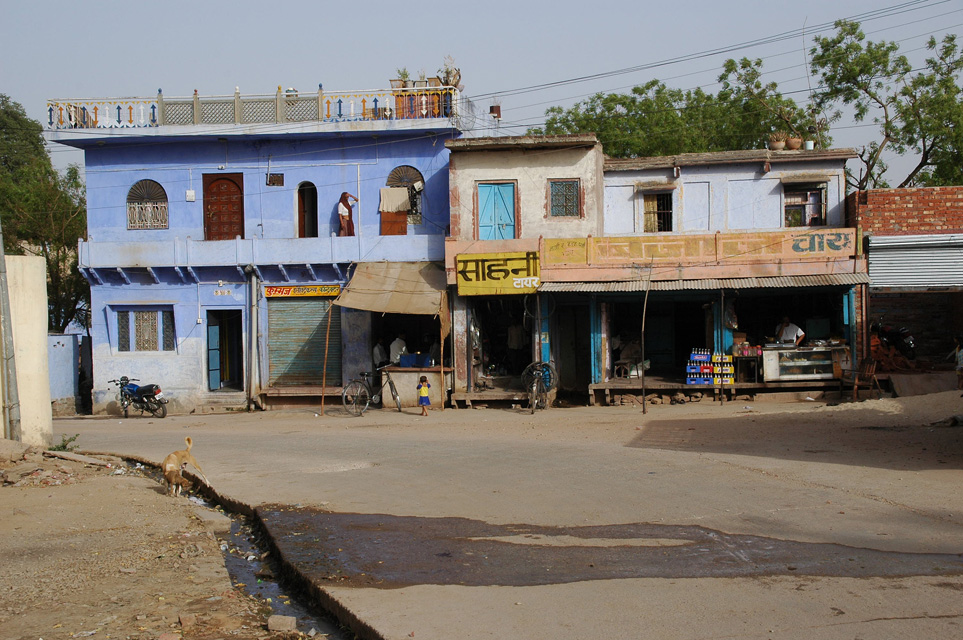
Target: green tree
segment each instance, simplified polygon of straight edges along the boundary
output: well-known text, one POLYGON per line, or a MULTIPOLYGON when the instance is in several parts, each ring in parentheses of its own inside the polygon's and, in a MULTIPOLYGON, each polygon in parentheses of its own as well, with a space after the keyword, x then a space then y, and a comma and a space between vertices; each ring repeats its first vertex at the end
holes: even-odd
POLYGON ((28 117, 21 105, 13 101, 6 95, 0 93, 0 173, 5 174, 46 155, 41 125, 28 117))
POLYGON ((628 94, 597 94, 567 109, 552 107, 546 111, 545 127, 531 129, 528 133, 553 135, 595 132, 606 153, 614 157, 647 157, 692 152, 705 152, 764 148, 771 132, 778 130, 807 132, 816 122, 791 100, 780 95, 774 83, 761 83, 761 60, 727 61, 720 79, 724 85, 718 94, 707 93, 701 89, 684 91, 670 88, 656 79, 636 87, 628 94))
POLYGON ((932 37, 927 46, 933 54, 920 70, 914 70, 905 56, 899 55, 897 43, 867 41, 858 23, 842 20, 835 23, 836 33, 827 37, 816 37, 811 53, 811 69, 824 86, 816 101, 820 109, 834 109, 837 118, 841 104, 850 107, 857 123, 870 118, 879 127, 877 136, 858 154, 864 166, 860 176, 851 183, 858 189, 887 186, 881 176, 887 167, 882 159, 884 152, 891 151, 901 155, 911 152, 919 155, 918 163, 898 185, 961 184, 961 128, 963 124, 963 110, 958 79, 963 63, 954 35, 946 35, 940 44, 932 37))
POLYGON ((45 147, 40 124, 28 118, 20 105, 0 93, 0 220, 3 226, 4 251, 9 254, 40 255, 45 259, 47 271, 48 329, 63 333, 74 319, 86 325, 86 311, 89 307, 89 286, 77 267, 77 241, 86 234, 86 203, 84 187, 78 167, 72 166, 60 174, 53 167, 45 147))
POLYGON ((832 140, 828 136, 829 124, 836 119, 818 119, 815 105, 808 109, 801 108, 792 99, 784 97, 779 91, 776 82, 762 83, 762 60, 743 58, 738 61, 730 59, 724 63, 723 72, 718 78, 722 85, 719 95, 719 101, 728 106, 728 125, 738 129, 736 135, 753 141, 753 149, 766 140, 770 132, 783 131, 799 138, 814 137, 821 147, 829 146, 832 140), (760 135, 765 136, 763 140, 759 139, 760 135))

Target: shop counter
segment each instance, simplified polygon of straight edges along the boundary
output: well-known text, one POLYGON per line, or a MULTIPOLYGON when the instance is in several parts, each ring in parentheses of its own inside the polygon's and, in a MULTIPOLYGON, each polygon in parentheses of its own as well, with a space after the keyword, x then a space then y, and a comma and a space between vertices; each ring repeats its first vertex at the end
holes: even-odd
MULTIPOLYGON (((390 366, 383 369, 389 372, 399 394, 402 407, 418 407, 418 391, 417 387, 421 376, 426 376, 430 385, 429 396, 432 407, 436 408, 441 407, 448 397, 448 391, 452 388, 453 373, 450 367, 444 367, 445 384, 441 384, 441 374, 438 366, 426 367, 406 367, 390 366)), ((390 401, 385 406, 390 406, 390 401)))
POLYGON ((831 380, 839 377, 840 368, 845 368, 850 359, 848 346, 824 346, 802 347, 774 345, 767 345, 763 350, 763 374, 766 382, 783 381, 831 380))

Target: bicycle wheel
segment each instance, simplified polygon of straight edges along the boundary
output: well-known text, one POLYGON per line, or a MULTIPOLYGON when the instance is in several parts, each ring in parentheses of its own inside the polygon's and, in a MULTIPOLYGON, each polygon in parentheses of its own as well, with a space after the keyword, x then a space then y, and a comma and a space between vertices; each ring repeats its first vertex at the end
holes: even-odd
POLYGON ((558 378, 554 367, 549 362, 533 362, 526 367, 521 376, 524 388, 530 389, 532 382, 535 378, 541 378, 543 385, 542 393, 546 393, 557 387, 558 378))
POLYGON ((399 412, 402 410, 401 405, 400 397, 398 393, 395 385, 393 381, 389 377, 388 384, 391 395, 396 405, 399 412))
POLYGON ((350 414, 357 416, 361 416, 368 408, 370 401, 370 394, 366 385, 360 380, 351 380, 344 388, 342 392, 342 399, 345 410, 350 414))

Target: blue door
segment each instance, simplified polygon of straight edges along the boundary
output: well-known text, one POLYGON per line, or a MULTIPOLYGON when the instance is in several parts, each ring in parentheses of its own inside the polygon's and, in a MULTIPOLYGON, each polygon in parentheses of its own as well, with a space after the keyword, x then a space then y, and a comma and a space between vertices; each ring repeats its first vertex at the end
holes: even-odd
POLYGON ((209 390, 214 391, 219 390, 221 385, 220 356, 220 329, 219 316, 214 313, 208 312, 207 316, 208 322, 207 328, 208 344, 208 358, 209 390))
POLYGON ((501 183, 499 184, 478 184, 479 213, 479 240, 499 240, 512 239, 516 238, 515 220, 514 183, 501 183))

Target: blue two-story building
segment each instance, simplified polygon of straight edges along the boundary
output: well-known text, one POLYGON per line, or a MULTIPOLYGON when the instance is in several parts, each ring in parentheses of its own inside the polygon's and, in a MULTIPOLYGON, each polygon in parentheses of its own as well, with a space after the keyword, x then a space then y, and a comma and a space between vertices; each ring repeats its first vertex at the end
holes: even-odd
POLYGON ((90 282, 94 412, 110 411, 117 391, 107 382, 123 375, 162 386, 176 411, 202 410, 215 405, 251 406, 336 392, 344 381, 371 367, 371 347, 379 336, 388 342, 403 331, 411 344, 427 334, 437 335, 438 318, 353 309, 332 304, 352 276, 354 265, 365 263, 422 263, 443 260, 449 215, 447 140, 458 137, 471 106, 453 86, 358 92, 281 92, 265 95, 170 98, 74 100, 48 102, 48 139, 85 151, 89 236, 79 244, 79 267, 90 282))

